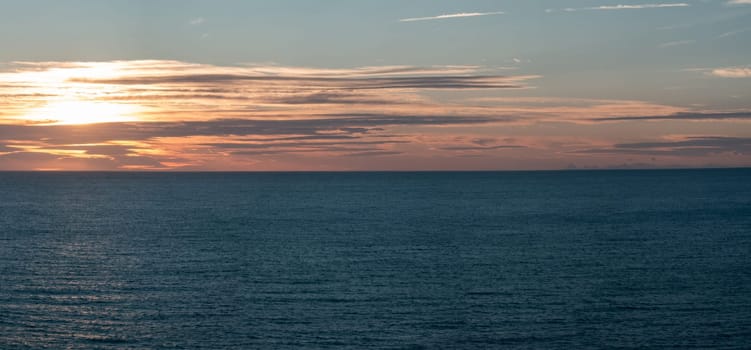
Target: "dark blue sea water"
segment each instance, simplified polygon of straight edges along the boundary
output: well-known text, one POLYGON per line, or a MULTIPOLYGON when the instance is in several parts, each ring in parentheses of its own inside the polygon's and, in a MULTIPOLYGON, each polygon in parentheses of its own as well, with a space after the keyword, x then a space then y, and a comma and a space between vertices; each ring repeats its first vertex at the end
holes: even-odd
POLYGON ((0 173, 0 349, 248 349, 257 348, 568 349, 611 348, 738 349, 751 347, 751 170, 604 171, 479 173, 0 173))

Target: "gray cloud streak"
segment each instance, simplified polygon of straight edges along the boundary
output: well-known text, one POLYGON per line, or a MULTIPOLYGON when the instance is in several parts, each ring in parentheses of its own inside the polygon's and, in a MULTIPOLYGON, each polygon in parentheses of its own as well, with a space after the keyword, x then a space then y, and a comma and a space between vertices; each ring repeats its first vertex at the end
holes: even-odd
POLYGON ((139 122, 107 123, 88 125, 0 125, 0 140, 21 140, 30 141, 45 140, 50 143, 83 143, 102 142, 114 140, 146 140, 162 137, 213 136, 280 135, 300 135, 315 136, 322 131, 339 130, 349 128, 362 128, 404 125, 416 126, 482 124, 505 120, 498 117, 417 116, 366 114, 335 114, 321 119, 270 120, 252 119, 224 119, 205 121, 165 122, 139 122))
POLYGON ((610 148, 604 148, 581 150, 575 153, 598 154, 624 154, 662 156, 687 156, 691 157, 700 156, 707 156, 716 154, 727 153, 740 154, 747 155, 751 154, 751 138, 735 137, 703 136, 697 137, 689 137, 683 140, 675 141, 664 141, 617 144, 610 148))
POLYGON ((351 78, 345 77, 280 76, 257 76, 233 74, 186 74, 184 75, 147 76, 105 79, 71 78, 69 82, 97 84, 134 85, 187 84, 203 84, 210 85, 236 83, 251 83, 256 82, 271 83, 293 83, 301 89, 335 89, 339 88, 349 90, 409 89, 517 89, 525 87, 512 82, 518 79, 513 77, 484 75, 466 76, 374 77, 351 78))
POLYGON ((480 151, 487 150, 510 149, 522 149, 527 147, 516 145, 498 145, 494 146, 456 146, 444 147, 440 148, 441 150, 456 151, 480 151))
POLYGON ((345 154, 344 156, 349 157, 374 157, 391 156, 403 154, 403 152, 393 151, 366 151, 362 152, 357 152, 345 154))
POLYGON ((625 121, 674 120, 740 120, 751 119, 751 111, 745 111, 743 112, 722 112, 714 113, 688 112, 678 113, 667 115, 643 116, 630 116, 612 117, 592 118, 588 120, 592 121, 604 122, 611 121, 625 121))

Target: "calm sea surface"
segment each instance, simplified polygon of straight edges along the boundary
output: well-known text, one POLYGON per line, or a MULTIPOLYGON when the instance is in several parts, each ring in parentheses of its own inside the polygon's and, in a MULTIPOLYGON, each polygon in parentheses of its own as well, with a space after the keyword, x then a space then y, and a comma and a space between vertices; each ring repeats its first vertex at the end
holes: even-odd
POLYGON ((0 349, 251 349, 255 348, 572 349, 603 348, 748 349, 751 345, 751 170, 604 171, 485 173, 217 173, 147 174, 125 173, 0 173, 0 349))

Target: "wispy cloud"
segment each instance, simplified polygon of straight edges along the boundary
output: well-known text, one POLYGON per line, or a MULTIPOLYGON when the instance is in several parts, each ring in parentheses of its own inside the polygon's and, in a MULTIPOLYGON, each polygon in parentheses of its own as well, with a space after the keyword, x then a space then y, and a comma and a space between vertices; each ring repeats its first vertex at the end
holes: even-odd
POLYGON ((747 5, 751 4, 751 0, 731 0, 726 3, 729 5, 747 5))
POLYGON ((466 12, 449 14, 437 15, 438 16, 423 17, 405 18, 398 21, 402 22, 406 22, 423 21, 434 20, 451 19, 458 18, 473 17, 495 15, 501 15, 505 13, 502 11, 496 11, 494 12, 466 12))
POLYGON ((748 32, 751 28, 745 28, 737 30, 736 30, 723 33, 718 36, 718 38, 725 38, 733 36, 746 32, 748 32))
POLYGON ((710 74, 717 77, 730 78, 751 78, 751 67, 726 67, 724 68, 719 68, 711 70, 709 73, 710 74))
POLYGON ((197 17, 190 20, 189 23, 192 25, 200 25, 206 22, 205 18, 201 17, 197 17))
POLYGON ((593 7, 573 8, 566 8, 559 10, 553 9, 549 9, 545 11, 552 12, 561 11, 566 12, 589 11, 598 11, 621 10, 630 10, 647 9, 664 8, 687 7, 692 6, 687 3, 660 3, 656 4, 629 4, 607 5, 593 7))
POLYGON ((658 46, 661 48, 666 48, 685 45, 692 44, 696 42, 695 40, 682 40, 678 41, 674 41, 663 43, 658 46))

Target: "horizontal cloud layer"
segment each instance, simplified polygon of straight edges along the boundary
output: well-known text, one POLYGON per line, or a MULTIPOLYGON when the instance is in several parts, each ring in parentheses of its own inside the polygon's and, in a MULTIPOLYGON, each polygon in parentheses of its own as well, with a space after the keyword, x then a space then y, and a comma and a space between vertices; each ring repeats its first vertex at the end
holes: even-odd
POLYGON ((639 116, 627 116, 609 117, 593 118, 592 121, 642 121, 673 120, 680 120, 684 121, 697 120, 751 120, 751 111, 745 111, 743 112, 718 112, 714 113, 704 112, 682 112, 673 114, 665 115, 639 116))
POLYGON ((678 140, 632 143, 617 144, 610 148, 590 149, 578 151, 582 153, 629 154, 655 156, 707 156, 726 153, 731 153, 739 155, 747 155, 751 154, 751 138, 712 136, 701 136, 699 137, 685 137, 678 140))
MULTIPOLYGON (((642 149, 593 137, 562 137, 555 132, 576 133, 589 127, 646 121, 708 121, 745 122, 750 116, 744 111, 707 112, 641 101, 536 97, 509 97, 509 92, 533 92, 531 84, 542 77, 535 75, 509 75, 508 69, 471 66, 384 66, 341 69, 256 65, 214 66, 175 61, 154 60, 98 62, 15 62, 0 73, 0 170, 17 169, 247 170, 334 169, 488 169, 545 166, 556 167, 582 155, 609 157, 601 162, 615 162, 618 154, 655 153, 665 152, 665 148, 642 149), (506 136, 510 127, 531 134, 522 138, 506 136)), ((711 156, 711 152, 694 152, 692 156, 711 156)), ((744 144, 727 144, 742 151, 744 144)))

